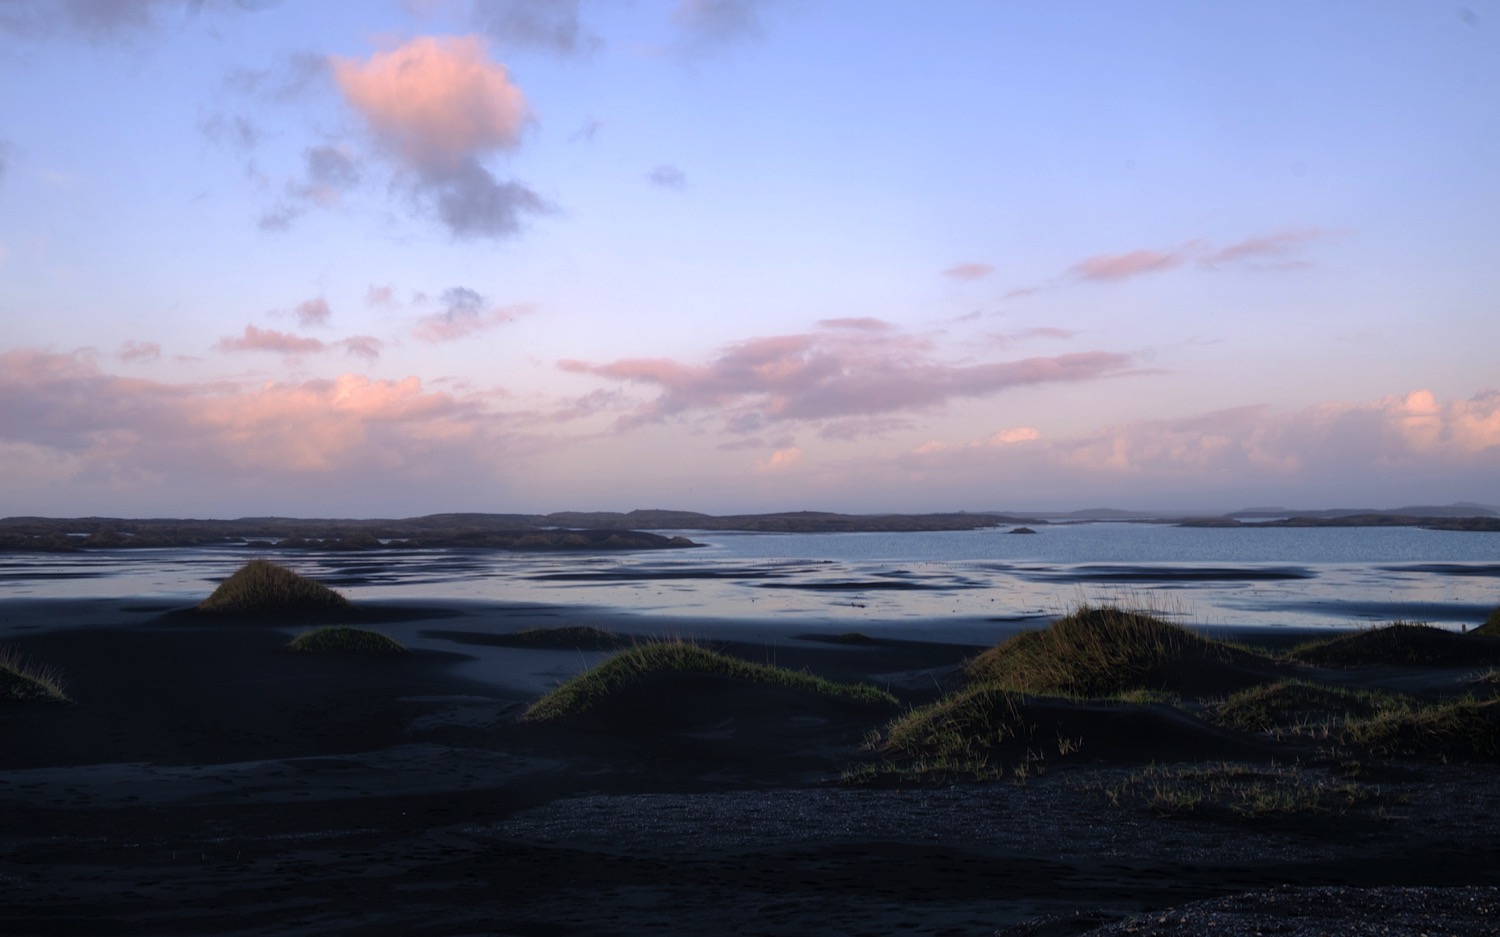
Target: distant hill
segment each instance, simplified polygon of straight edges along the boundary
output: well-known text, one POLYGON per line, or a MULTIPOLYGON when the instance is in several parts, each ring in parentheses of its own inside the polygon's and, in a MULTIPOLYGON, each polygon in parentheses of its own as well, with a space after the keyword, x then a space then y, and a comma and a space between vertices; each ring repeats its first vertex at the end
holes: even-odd
POLYGON ((1430 518, 1445 517, 1500 517, 1500 507, 1468 502, 1462 502, 1443 506, 1420 505, 1386 509, 1363 508, 1347 509, 1298 510, 1270 507, 1244 509, 1230 512, 1226 516, 1247 518, 1266 517, 1338 518, 1354 516, 1396 516, 1430 518))
POLYGON ((884 532, 960 530, 1043 522, 1004 515, 965 513, 908 515, 898 514, 855 515, 810 511, 747 515, 715 516, 693 512, 653 509, 628 512, 559 512, 548 515, 449 513, 402 519, 312 519, 261 517, 232 519, 168 519, 10 517, 0 520, 0 551, 65 551, 90 548, 185 547, 240 544, 285 549, 351 551, 398 547, 464 547, 521 550, 655 549, 698 546, 688 538, 651 533, 656 530, 705 530, 777 532, 884 532))

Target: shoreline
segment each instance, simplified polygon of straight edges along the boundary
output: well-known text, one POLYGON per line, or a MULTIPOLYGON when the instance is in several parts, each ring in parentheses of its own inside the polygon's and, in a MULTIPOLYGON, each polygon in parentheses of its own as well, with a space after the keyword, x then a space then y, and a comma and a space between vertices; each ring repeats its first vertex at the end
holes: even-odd
MULTIPOLYGON (((72 706, 0 708, 0 809, 13 821, 0 837, 0 929, 19 934, 442 933, 606 934, 736 932, 1075 935, 1200 901, 1264 901, 1290 916, 1282 887, 1420 888, 1400 901, 1437 903, 1448 886, 1500 886, 1500 787, 1491 767, 1431 764, 1370 770, 1384 807, 1256 822, 1216 816, 1166 816, 1110 805, 1104 792, 1150 763, 1174 764, 1196 745, 1140 736, 1136 755, 1098 744, 1029 777, 940 786, 844 787, 837 778, 888 713, 711 683, 680 683, 666 701, 623 699, 610 713, 558 725, 522 724, 518 715, 546 687, 604 657, 608 651, 517 648, 506 636, 524 628, 611 624, 624 634, 646 633, 643 615, 575 617, 565 606, 372 603, 373 628, 411 640, 412 653, 379 660, 302 657, 281 650, 297 624, 184 620, 147 601, 0 601, 0 640, 63 673, 72 706)), ((895 631, 841 644, 839 625, 743 622, 709 641, 737 655, 841 680, 869 680, 916 704, 957 685, 961 663, 993 642, 911 640, 895 631)), ((1467 671, 1450 666, 1403 677, 1445 694, 1467 671)), ((1483 890, 1448 903, 1454 912, 1495 905, 1483 890)), ((1286 632, 1237 629, 1235 637, 1285 643, 1286 632)), ((955 638, 939 621, 927 633, 955 638)))

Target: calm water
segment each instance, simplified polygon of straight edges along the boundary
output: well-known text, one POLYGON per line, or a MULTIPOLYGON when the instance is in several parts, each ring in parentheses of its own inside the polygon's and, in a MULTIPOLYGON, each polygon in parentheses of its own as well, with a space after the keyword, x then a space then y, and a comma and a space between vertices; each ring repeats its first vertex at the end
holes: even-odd
MULTIPOLYGON (((1012 535, 1000 530, 887 534, 771 534, 683 532, 708 546, 699 550, 635 553, 536 555, 454 550, 398 550, 350 554, 268 554, 361 600, 462 600, 594 607, 677 620, 741 619, 833 622, 850 625, 942 620, 1023 620, 1056 615, 1083 601, 1120 603, 1156 610, 1184 623, 1232 626, 1346 626, 1404 619, 1455 627, 1478 624, 1500 601, 1500 535, 1398 528, 1196 529, 1160 525, 1096 523, 1040 527, 1037 535, 1012 535)), ((162 605, 193 604, 257 550, 215 548, 194 550, 100 551, 70 555, 7 555, 0 558, 0 598, 130 597, 162 605)))

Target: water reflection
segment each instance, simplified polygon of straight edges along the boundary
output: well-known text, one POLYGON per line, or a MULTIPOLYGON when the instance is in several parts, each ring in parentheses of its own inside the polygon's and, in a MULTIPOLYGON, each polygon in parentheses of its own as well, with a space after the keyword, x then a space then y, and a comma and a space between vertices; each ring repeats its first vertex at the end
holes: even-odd
POLYGON ((856 625, 862 621, 971 618, 1006 620, 1061 613, 1079 602, 1117 602, 1156 610, 1179 620, 1208 625, 1345 625, 1403 619, 1454 625, 1479 623, 1500 600, 1500 536, 1407 529, 1188 529, 1151 525, 1094 524, 1046 528, 1040 537, 1008 537, 998 531, 819 535, 690 533, 712 545, 692 551, 591 554, 532 554, 458 550, 384 550, 340 555, 227 548, 87 552, 57 555, 8 555, 0 565, 5 596, 28 598, 134 597, 162 605, 192 605, 251 556, 269 556, 361 600, 465 601, 608 606, 628 613, 696 619, 807 619, 856 625))

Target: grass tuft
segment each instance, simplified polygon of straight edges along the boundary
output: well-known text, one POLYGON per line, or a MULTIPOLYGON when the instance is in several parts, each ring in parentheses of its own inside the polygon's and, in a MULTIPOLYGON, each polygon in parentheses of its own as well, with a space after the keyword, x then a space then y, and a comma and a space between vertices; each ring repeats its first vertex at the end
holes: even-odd
POLYGON ((1498 606, 1490 612, 1484 623, 1475 629, 1472 633, 1487 636, 1500 637, 1500 606, 1498 606))
POLYGON ((526 629, 505 636, 505 643, 521 647, 554 649, 609 650, 627 645, 631 639, 611 631, 588 626, 563 626, 565 627, 526 629))
POLYGON ((603 705, 613 693, 640 682, 653 675, 668 673, 700 673, 803 690, 857 702, 893 707, 899 703, 891 694, 867 684, 837 683, 802 672, 755 663, 729 656, 681 639, 642 642, 610 657, 598 665, 564 682, 530 706, 523 715, 523 721, 541 722, 582 714, 603 705))
POLYGON ((341 610, 350 608, 351 604, 344 596, 322 584, 264 559, 253 559, 223 582, 209 597, 197 606, 197 611, 221 614, 310 614, 336 609, 341 610))
POLYGON ((1213 677, 1209 665, 1253 658, 1247 652, 1204 638, 1154 616, 1109 606, 1095 608, 1085 605, 1042 630, 1019 633, 969 662, 967 677, 971 684, 993 683, 1021 693, 1081 697, 1106 697, 1137 690, 1182 692, 1183 682, 1213 677))
POLYGON ((1315 813, 1341 813, 1371 798, 1376 793, 1364 785, 1302 767, 1221 762, 1169 767, 1153 765, 1131 773, 1118 783, 1100 788, 1111 807, 1139 806, 1162 815, 1203 814, 1226 814, 1247 819, 1315 813))
POLYGON ((1315 665, 1341 667, 1371 665, 1462 665, 1500 658, 1500 641, 1488 635, 1477 639, 1423 623, 1395 622, 1384 626, 1362 630, 1335 638, 1293 648, 1287 655, 1292 660, 1315 665))
POLYGON ((1444 761, 1493 760, 1500 756, 1500 700, 1481 700, 1467 697, 1446 702, 1411 708, 1393 708, 1362 720, 1353 720, 1346 724, 1342 733, 1343 743, 1365 749, 1377 756, 1428 758, 1444 761))
MULTIPOLYGON (((1024 716, 1025 696, 993 684, 980 684, 951 693, 930 704, 910 710, 890 722, 882 737, 873 738, 871 743, 889 755, 885 765, 865 769, 871 777, 846 776, 846 781, 857 782, 874 780, 877 775, 890 775, 906 780, 992 779, 1005 773, 996 751, 1007 743, 1025 749, 1033 740, 1034 728, 1024 716)), ((1058 746, 1071 751, 1075 746, 1071 743, 1058 746)), ((1018 763, 1029 761, 1023 756, 1018 763)))
POLYGON ((342 626, 323 626, 297 636, 286 646, 288 650, 301 652, 330 653, 390 654, 405 653, 406 648, 394 640, 380 633, 368 630, 342 626))
POLYGON ((0 646, 0 701, 21 702, 62 703, 71 702, 64 692, 60 678, 55 670, 26 661, 14 648, 0 646))
POLYGON ((1206 706, 1203 715, 1206 720, 1222 727, 1244 732, 1305 734, 1310 726, 1325 733, 1352 720, 1368 718, 1385 711, 1405 705, 1405 701, 1385 694, 1329 687, 1297 680, 1287 680, 1249 688, 1206 706))

